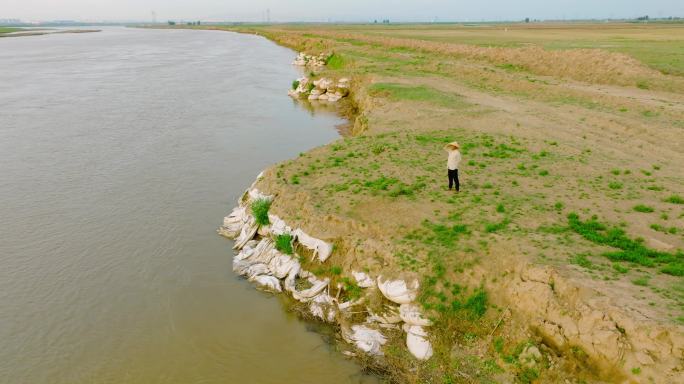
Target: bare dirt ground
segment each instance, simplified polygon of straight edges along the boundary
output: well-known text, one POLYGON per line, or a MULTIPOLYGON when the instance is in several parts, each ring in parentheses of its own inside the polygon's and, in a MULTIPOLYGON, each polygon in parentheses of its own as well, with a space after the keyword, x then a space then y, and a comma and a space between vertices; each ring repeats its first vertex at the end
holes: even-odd
POLYGON ((338 279, 357 268, 376 274, 414 273, 423 280, 421 303, 434 319, 435 356, 427 363, 412 362, 399 352, 387 352, 388 365, 398 367, 390 377, 403 382, 616 382, 671 383, 684 381, 684 95, 683 61, 666 53, 684 43, 681 26, 601 26, 589 25, 536 27, 502 26, 478 29, 475 34, 465 27, 281 26, 237 29, 242 32, 258 33, 284 45, 309 53, 334 52, 337 61, 315 76, 352 77, 356 133, 269 169, 259 188, 279 196, 271 209, 289 222, 336 244, 331 263, 345 271, 340 277, 331 269, 319 268, 316 273, 338 279), (447 190, 444 144, 456 140, 462 144, 461 193, 447 190), (544 356, 531 364, 521 356, 532 345, 544 356))

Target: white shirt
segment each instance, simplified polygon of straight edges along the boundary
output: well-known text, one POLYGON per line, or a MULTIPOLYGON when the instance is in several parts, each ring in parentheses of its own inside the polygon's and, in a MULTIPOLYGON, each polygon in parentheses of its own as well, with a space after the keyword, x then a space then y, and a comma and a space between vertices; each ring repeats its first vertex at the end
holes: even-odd
POLYGON ((459 150, 447 150, 448 154, 447 168, 450 170, 454 170, 458 169, 459 164, 461 160, 461 155, 459 150))

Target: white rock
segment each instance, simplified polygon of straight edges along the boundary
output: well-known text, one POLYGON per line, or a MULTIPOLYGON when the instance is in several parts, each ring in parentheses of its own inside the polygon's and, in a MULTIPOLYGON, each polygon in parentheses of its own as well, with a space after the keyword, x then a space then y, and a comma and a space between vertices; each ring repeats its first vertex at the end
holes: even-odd
POLYGON ((403 280, 389 280, 383 281, 382 277, 378 275, 377 281, 378 287, 385 297, 389 300, 398 304, 407 304, 413 302, 417 296, 419 285, 418 281, 414 280, 409 283, 403 280))
POLYGON ((367 274, 363 272, 352 271, 352 275, 356 281, 358 286, 362 288, 368 288, 373 286, 374 282, 372 278, 367 274))
POLYGON ((318 100, 325 101, 327 101, 329 99, 329 95, 327 94, 321 94, 318 98, 318 100))
POLYGON ((311 101, 318 100, 319 96, 319 95, 314 94, 310 94, 307 99, 311 101))
POLYGON ((404 324, 403 328, 407 335, 406 345, 410 353, 419 360, 428 360, 433 354, 432 346, 427 338, 428 336, 427 332, 420 326, 413 326, 406 324, 404 324))
POLYGON ((419 306, 414 304, 401 304, 399 308, 399 314, 401 319, 407 324, 417 326, 431 326, 431 321, 424 317, 419 306))

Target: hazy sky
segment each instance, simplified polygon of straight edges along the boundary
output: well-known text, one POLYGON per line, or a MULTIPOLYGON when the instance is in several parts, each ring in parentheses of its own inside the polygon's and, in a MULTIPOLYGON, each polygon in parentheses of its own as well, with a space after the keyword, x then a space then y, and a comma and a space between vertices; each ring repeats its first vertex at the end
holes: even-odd
POLYGON ((269 8, 271 21, 365 21, 388 18, 395 21, 506 20, 518 20, 526 17, 544 19, 580 18, 633 17, 641 15, 660 16, 684 16, 684 0, 333 0, 106 0, 0 0, 0 18, 18 18, 26 20, 68 19, 79 20, 150 20, 154 10, 159 21, 178 19, 262 21, 269 8))

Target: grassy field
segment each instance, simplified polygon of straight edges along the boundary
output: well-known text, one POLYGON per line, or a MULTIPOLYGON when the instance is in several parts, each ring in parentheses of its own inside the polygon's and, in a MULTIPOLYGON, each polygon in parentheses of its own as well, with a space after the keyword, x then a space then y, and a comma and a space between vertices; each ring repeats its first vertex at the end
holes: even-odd
POLYGON ((627 54, 655 69, 667 74, 684 75, 684 24, 642 25, 634 24, 534 24, 441 26, 427 25, 406 25, 373 27, 363 26, 339 26, 331 29, 338 31, 359 33, 368 36, 381 36, 397 38, 404 38, 456 44, 465 44, 484 47, 522 47, 534 45, 551 50, 562 50, 582 48, 599 49, 627 54))
MULTIPOLYGON (((377 274, 414 274, 423 281, 420 302, 438 324, 431 328, 436 356, 425 364, 412 361, 398 344, 386 351, 393 378, 405 382, 556 382, 569 376, 590 382, 597 379, 672 381, 670 361, 668 348, 649 352, 658 363, 648 366, 629 353, 640 350, 640 336, 660 328, 681 332, 684 308, 684 125, 684 26, 615 24, 519 25, 299 25, 224 27, 238 32, 257 33, 286 46, 309 53, 335 52, 335 64, 312 76, 352 77, 354 134, 270 168, 259 188, 288 198, 276 199, 271 209, 292 224, 335 242, 330 268, 306 266, 345 285, 353 268, 377 274), (617 343, 600 344, 598 333, 589 340, 567 336, 565 347, 555 346, 534 323, 538 317, 581 318, 577 297, 565 300, 561 285, 568 292, 589 292, 580 301, 586 306, 632 319, 634 326, 614 325, 607 332, 631 345, 631 350, 620 350, 617 343), (456 140, 462 144, 461 193, 447 191, 444 144, 456 140), (522 264, 551 268, 555 277, 540 290, 511 298, 525 282, 522 264), (521 352, 532 344, 541 348, 545 361, 533 366, 520 363, 521 352), (546 314, 537 313, 536 296, 546 295, 562 304, 561 309, 545 308, 546 314)), ((598 332, 598 324, 579 332, 598 332)))
POLYGON ((2 27, 1 27, 0 28, 0 35, 2 34, 14 32, 21 30, 21 28, 2 27))

